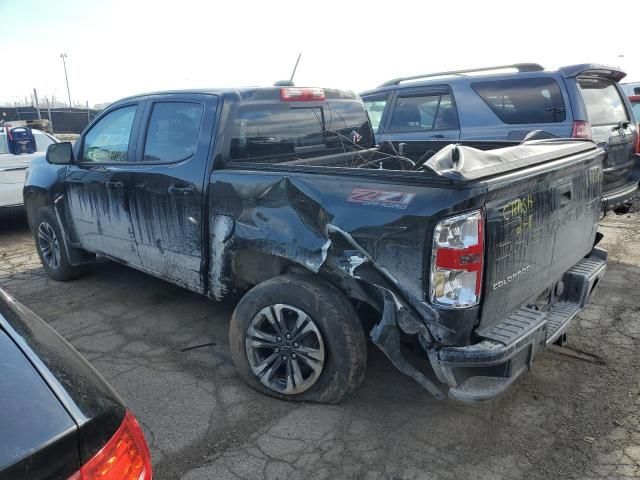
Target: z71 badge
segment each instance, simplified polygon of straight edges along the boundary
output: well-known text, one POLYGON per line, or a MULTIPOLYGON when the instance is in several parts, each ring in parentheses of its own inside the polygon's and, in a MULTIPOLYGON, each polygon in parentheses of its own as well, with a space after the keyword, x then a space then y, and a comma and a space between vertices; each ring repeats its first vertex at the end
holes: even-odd
POLYGON ((360 203, 365 205, 387 207, 385 208, 406 209, 407 207, 415 196, 415 193, 411 193, 388 191, 360 188, 356 188, 351 193, 347 200, 348 202, 360 203))

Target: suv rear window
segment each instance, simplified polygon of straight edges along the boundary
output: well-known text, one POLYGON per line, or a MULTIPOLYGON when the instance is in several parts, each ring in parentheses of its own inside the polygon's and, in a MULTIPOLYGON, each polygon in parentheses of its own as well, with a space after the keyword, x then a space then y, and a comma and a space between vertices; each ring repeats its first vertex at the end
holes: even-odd
POLYGON ((470 85, 498 117, 503 122, 509 124, 556 123, 565 121, 566 115, 565 106, 561 91, 556 81, 548 77, 532 78, 475 82, 470 85))
POLYGON ((238 106, 232 126, 230 156, 234 160, 248 160, 273 158, 274 162, 288 160, 292 158, 335 153, 346 150, 357 150, 373 147, 373 140, 368 117, 361 103, 349 101, 329 101, 322 104, 305 105, 306 102, 250 103, 238 106))
POLYGON ((582 78, 578 80, 591 126, 612 125, 618 124, 621 121, 627 121, 629 120, 625 107, 618 91, 614 83, 597 79, 582 78))

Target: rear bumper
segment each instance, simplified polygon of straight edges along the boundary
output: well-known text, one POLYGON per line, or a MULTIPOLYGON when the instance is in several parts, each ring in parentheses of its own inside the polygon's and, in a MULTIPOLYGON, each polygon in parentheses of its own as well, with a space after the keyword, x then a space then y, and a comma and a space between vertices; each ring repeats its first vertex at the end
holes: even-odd
POLYGON ((635 184, 625 186, 624 188, 611 192, 603 192, 602 202, 603 204, 603 211, 605 212, 613 210, 631 203, 638 191, 638 183, 633 183, 635 184))
POLYGON ((565 288, 561 298, 548 311, 540 311, 524 307, 489 328, 476 332, 483 340, 478 343, 462 347, 444 347, 429 351, 429 357, 435 372, 439 379, 450 386, 449 397, 468 402, 480 402, 492 399, 504 392, 519 376, 529 368, 538 353, 565 333, 574 317, 584 308, 606 270, 606 251, 595 247, 588 258, 587 256, 563 275, 563 281, 565 288))

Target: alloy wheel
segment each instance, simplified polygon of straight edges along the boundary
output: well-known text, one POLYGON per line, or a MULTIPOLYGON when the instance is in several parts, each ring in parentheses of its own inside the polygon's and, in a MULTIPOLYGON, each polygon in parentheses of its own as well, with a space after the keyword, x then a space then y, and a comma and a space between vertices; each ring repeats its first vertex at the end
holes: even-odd
POLYGON ((312 318, 297 307, 285 304, 275 304, 264 308, 253 318, 248 327, 245 342, 246 353, 252 371, 265 386, 277 392, 290 395, 302 393, 310 388, 316 383, 322 372, 325 361, 325 349, 321 333, 312 318))
POLYGON ((38 226, 38 241, 40 250, 44 261, 52 270, 57 270, 60 265, 60 245, 54 229, 48 222, 44 221, 38 226))

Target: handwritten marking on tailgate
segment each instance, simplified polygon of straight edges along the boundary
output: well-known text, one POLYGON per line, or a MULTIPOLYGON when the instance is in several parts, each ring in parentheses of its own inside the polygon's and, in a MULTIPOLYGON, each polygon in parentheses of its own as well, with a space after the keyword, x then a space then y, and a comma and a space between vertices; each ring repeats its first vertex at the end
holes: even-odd
POLYGON ((410 193, 391 191, 385 191, 373 189, 355 188, 351 193, 347 200, 348 201, 354 203, 360 203, 364 205, 387 207, 386 208, 406 209, 415 196, 415 193, 410 193))

